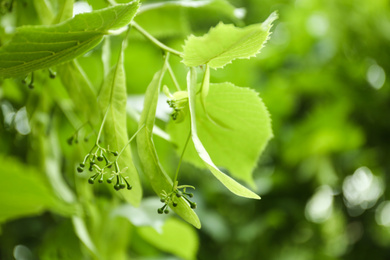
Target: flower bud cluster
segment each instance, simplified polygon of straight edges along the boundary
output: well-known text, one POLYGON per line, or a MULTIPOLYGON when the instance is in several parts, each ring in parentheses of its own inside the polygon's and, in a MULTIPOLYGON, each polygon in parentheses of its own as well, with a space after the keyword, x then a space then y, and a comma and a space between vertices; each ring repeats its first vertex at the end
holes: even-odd
POLYGON ((87 168, 93 174, 89 177, 88 181, 90 184, 94 184, 96 180, 100 183, 103 183, 106 175, 108 175, 106 171, 114 166, 114 171, 111 171, 111 175, 105 181, 110 184, 115 180, 114 189, 118 191, 126 188, 131 191, 132 187, 127 180, 123 175, 123 173, 127 168, 120 169, 116 158, 112 161, 109 160, 109 154, 118 157, 118 152, 109 150, 103 148, 96 144, 89 153, 85 157, 82 163, 81 162, 77 168, 77 172, 81 173, 87 168))
POLYGON ((179 198, 182 198, 189 204, 192 209, 194 209, 197 207, 196 203, 191 201, 192 200, 189 199, 193 197, 193 193, 186 192, 186 188, 191 187, 189 188, 193 188, 192 186, 184 185, 183 186, 179 186, 175 188, 169 193, 168 194, 165 190, 161 195, 161 197, 160 201, 165 204, 160 208, 156 211, 160 214, 164 214, 162 213, 168 214, 169 212, 168 206, 170 206, 177 207, 179 198))

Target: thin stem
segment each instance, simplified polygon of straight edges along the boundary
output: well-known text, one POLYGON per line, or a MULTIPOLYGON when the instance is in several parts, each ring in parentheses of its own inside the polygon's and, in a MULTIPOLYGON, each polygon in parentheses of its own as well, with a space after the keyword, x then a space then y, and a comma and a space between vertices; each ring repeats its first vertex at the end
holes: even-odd
POLYGON ((107 107, 109 108, 107 108, 103 119, 100 127, 96 141, 96 146, 100 147, 99 142, 100 138, 103 128, 103 127, 105 123, 105 121, 107 117, 108 112, 110 108, 110 106, 107 107))
POLYGON ((173 182, 174 183, 178 182, 177 181, 178 174, 180 169, 181 163, 188 144, 191 136, 191 131, 190 131, 186 141, 180 157, 180 158, 176 171, 175 176, 173 182))
POLYGON ((179 85, 172 69, 169 63, 168 62, 167 67, 168 71, 175 86, 177 90, 177 91, 181 91, 181 89, 179 85))
POLYGON ((122 153, 130 143, 137 135, 144 127, 146 125, 142 125, 136 132, 129 140, 128 142, 122 149, 119 153, 117 157, 117 159, 119 158, 122 153))
POLYGON ((136 22, 133 21, 131 24, 134 28, 153 43, 159 47, 164 50, 180 57, 184 56, 183 55, 182 53, 167 46, 159 41, 150 34, 136 23, 136 22))

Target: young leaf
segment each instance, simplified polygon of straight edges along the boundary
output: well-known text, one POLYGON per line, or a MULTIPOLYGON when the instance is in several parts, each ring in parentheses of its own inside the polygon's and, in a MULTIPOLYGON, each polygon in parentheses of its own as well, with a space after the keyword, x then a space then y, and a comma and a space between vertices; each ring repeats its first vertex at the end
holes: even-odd
MULTIPOLYGON (((253 186, 252 172, 260 154, 272 136, 271 126, 271 122, 268 111, 256 92, 248 88, 237 87, 230 83, 222 83, 218 84, 210 84, 209 93, 206 100, 207 108, 207 115, 201 104, 202 97, 196 97, 196 118, 198 135, 213 161, 216 165, 224 167, 230 172, 233 177, 243 180, 253 186), (219 121, 228 126, 228 129, 214 123, 219 121)), ((177 152, 182 151, 185 140, 189 131, 189 120, 188 116, 183 123, 170 122, 168 130, 172 140, 177 145, 177 152)), ((184 159, 194 164, 199 167, 203 167, 204 163, 197 155, 195 148, 192 145, 187 148, 184 159)))
MULTIPOLYGON (((105 141, 112 151, 120 151, 127 145, 128 141, 126 118, 126 107, 127 97, 125 73, 123 63, 123 49, 122 49, 117 63, 105 79, 99 97, 99 105, 103 115, 107 110, 107 115, 103 130, 104 130, 105 141)), ((137 171, 134 165, 130 148, 130 144, 123 151, 118 159, 118 163, 121 170, 127 167, 127 170, 122 172, 122 174, 133 187, 131 191, 124 189, 119 191, 127 201, 136 206, 138 206, 142 198, 142 189, 137 171)))
MULTIPOLYGON (((159 89, 161 85, 162 78, 166 69, 165 65, 163 69, 155 74, 152 81, 147 89, 144 103, 144 107, 139 124, 140 127, 144 126, 137 136, 137 146, 140 159, 144 173, 148 178, 152 187, 159 197, 163 191, 169 192, 172 190, 173 184, 172 180, 163 169, 159 161, 153 141, 152 135, 159 92, 159 89)), ((188 203, 183 198, 179 198, 177 207, 171 207, 176 213, 186 221, 198 228, 202 227, 201 226, 199 219, 195 212, 190 207, 188 203)))
POLYGON ((215 166, 208 153, 204 147, 198 136, 197 131, 196 112, 195 108, 196 88, 197 83, 196 80, 196 73, 195 68, 192 67, 187 77, 188 88, 189 98, 189 105, 191 120, 191 128, 192 140, 195 148, 198 154, 205 164, 206 166, 219 181, 233 193, 239 196, 256 199, 260 199, 259 196, 243 186, 230 177, 226 175, 215 166))
POLYGON ((228 25, 220 23, 214 28, 213 28, 205 35, 200 37, 196 37, 192 35, 185 41, 184 50, 183 63, 187 66, 192 67, 207 64, 212 68, 221 68, 236 59, 240 59, 253 57, 260 51, 264 44, 268 39, 270 34, 270 30, 272 23, 277 17, 277 13, 273 13, 261 24, 255 24, 242 28, 238 28, 233 25, 228 25))
POLYGON ((10 42, 6 45, 0 48, 0 77, 11 77, 22 76, 35 70, 47 68, 73 59, 86 52, 91 49, 99 43, 105 34, 108 34, 110 30, 118 29, 130 23, 138 9, 139 0, 126 4, 118 5, 89 13, 77 14, 74 18, 57 25, 45 26, 23 26, 18 28, 16 33, 10 42))

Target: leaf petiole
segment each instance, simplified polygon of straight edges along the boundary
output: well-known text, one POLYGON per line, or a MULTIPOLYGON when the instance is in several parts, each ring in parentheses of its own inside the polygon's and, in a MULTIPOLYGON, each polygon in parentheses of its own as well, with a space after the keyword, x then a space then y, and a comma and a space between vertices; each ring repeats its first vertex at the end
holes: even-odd
POLYGON ((177 186, 177 181, 178 175, 180 168, 182 160, 183 160, 184 154, 186 150, 188 144, 191 137, 191 131, 190 131, 182 151, 179 161, 176 171, 173 181, 174 184, 172 188, 172 191, 176 190, 177 186))
POLYGON ((182 55, 184 54, 167 46, 159 41, 145 30, 135 22, 133 21, 132 20, 131 24, 134 28, 153 43, 159 47, 164 50, 180 57, 184 56, 182 55))

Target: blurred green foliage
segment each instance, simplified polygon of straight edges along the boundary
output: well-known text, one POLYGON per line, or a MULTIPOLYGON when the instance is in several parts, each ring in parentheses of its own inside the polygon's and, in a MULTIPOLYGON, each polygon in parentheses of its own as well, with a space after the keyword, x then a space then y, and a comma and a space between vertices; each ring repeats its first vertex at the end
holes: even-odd
MULTIPOLYGON (((17 79, 0 80, 0 158, 3 163, 0 169, 1 178, 13 178, 24 173, 32 174, 20 182, 33 180, 32 185, 20 184, 26 194, 26 204, 35 199, 27 194, 40 188, 42 194, 56 195, 61 207, 54 209, 50 196, 42 206, 16 214, 20 217, 2 223, 0 237, 0 259, 84 259, 95 258, 88 244, 90 239, 106 259, 192 259, 198 247, 197 259, 273 259, 277 260, 302 259, 390 259, 390 207, 388 187, 390 170, 390 84, 386 77, 390 70, 390 1, 306 0, 287 1, 255 0, 230 0, 231 5, 241 8, 236 10, 223 1, 196 8, 166 7, 160 10, 141 13, 137 22, 166 44, 180 50, 188 33, 201 35, 221 20, 242 26, 261 22, 273 11, 277 10, 279 14, 271 39, 258 57, 250 60, 237 60, 223 70, 211 71, 211 81, 215 83, 230 81, 238 86, 256 88, 271 114, 274 137, 259 160, 254 176, 260 201, 247 200, 233 196, 204 171, 184 163, 185 181, 197 187, 195 194, 202 226, 195 236, 192 227, 172 219, 165 223, 181 234, 160 236, 147 226, 164 229, 163 218, 148 218, 155 215, 155 201, 137 208, 125 208, 103 188, 92 191, 85 178, 75 174, 75 166, 89 146, 80 139, 78 150, 65 142, 88 115, 82 103, 74 105, 72 96, 77 97, 76 90, 65 89, 60 79, 50 80, 44 71, 35 73, 36 87, 32 92, 17 79), (62 205, 74 201, 76 197, 84 198, 77 205, 86 209, 82 224, 67 217, 80 209, 62 205), (10 120, 23 107, 27 108, 29 132, 21 115, 12 124, 10 120), (40 171, 43 185, 54 187, 53 191, 46 191, 34 177, 40 171), (177 248, 162 243, 176 238, 177 248), (29 215, 46 209, 53 211, 36 216, 29 215), (129 222, 122 218, 123 214, 132 217, 129 222), (243 12, 245 16, 240 20, 235 15, 243 12), (183 252, 181 247, 186 247, 193 253, 183 252), (82 234, 84 225, 90 234, 82 234), (119 209, 128 213, 113 214, 119 209)), ((161 66, 161 52, 135 32, 130 35, 129 46, 125 52, 127 91, 131 100, 138 94, 143 94, 153 75, 161 66)), ((38 24, 42 22, 36 11, 38 0, 15 1, 12 13, 1 12, 0 46, 10 39, 5 25, 38 24)), ((88 77, 83 79, 88 93, 98 91, 104 76, 104 67, 101 62, 102 44, 76 61, 88 77)), ((172 172, 179 159, 171 144, 157 137, 155 143, 163 165, 172 172)), ((178 76, 179 85, 185 86, 185 68, 174 57, 172 67, 178 76)), ((90 0, 94 9, 106 7, 108 2, 90 0)), ((1 199, 12 202, 20 199, 6 192, 1 199)), ((119 50, 121 37, 113 38, 110 45, 119 50)), ((129 131, 134 132, 137 127, 135 121, 129 120, 129 131)), ((145 196, 152 195, 151 188, 146 187, 145 196)), ((6 0, 2 0, 0 7, 4 11, 6 0)), ((159 126, 166 127, 161 119, 159 126)), ((113 52, 112 59, 118 56, 113 52)))

